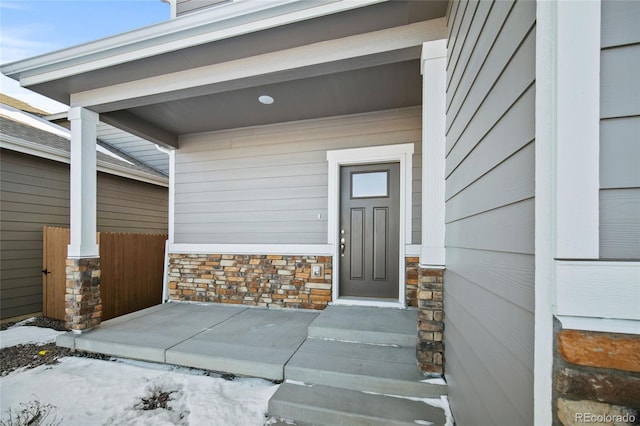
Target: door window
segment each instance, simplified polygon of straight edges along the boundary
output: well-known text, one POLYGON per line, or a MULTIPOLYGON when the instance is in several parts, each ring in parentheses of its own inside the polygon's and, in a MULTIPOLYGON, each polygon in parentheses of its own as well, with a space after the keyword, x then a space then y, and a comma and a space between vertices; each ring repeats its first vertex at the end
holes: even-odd
POLYGON ((374 172, 351 173, 351 198, 354 199, 359 198, 382 197, 388 197, 388 171, 378 171, 374 172))

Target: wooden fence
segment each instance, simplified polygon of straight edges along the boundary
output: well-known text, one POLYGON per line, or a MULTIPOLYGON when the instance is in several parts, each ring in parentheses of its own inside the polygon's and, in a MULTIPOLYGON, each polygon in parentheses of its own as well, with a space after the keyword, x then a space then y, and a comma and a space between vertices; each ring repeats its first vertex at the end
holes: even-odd
MULTIPOLYGON (((168 235, 117 233, 98 232, 97 236, 101 267, 101 284, 100 289, 103 308, 103 320, 126 314, 158 304, 162 301, 165 241, 168 235)), ((69 240, 69 229, 45 226, 43 232, 43 315, 64 320, 65 312, 65 292, 66 288, 65 265, 69 240)))

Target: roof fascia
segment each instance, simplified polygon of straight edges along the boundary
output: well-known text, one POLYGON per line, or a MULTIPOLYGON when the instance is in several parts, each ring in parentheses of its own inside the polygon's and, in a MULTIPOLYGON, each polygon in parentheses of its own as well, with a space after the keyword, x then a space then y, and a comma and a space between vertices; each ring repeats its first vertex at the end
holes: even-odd
POLYGON ((188 97, 222 92, 295 79, 300 79, 318 75, 318 70, 322 68, 326 74, 404 60, 419 58, 422 44, 426 41, 442 38, 445 34, 444 17, 427 21, 330 40, 235 60, 102 87, 71 94, 71 105, 89 108, 100 113, 156 103, 167 102, 188 97))
POLYGON ((388 0, 320 0, 313 2, 302 0, 275 0, 271 2, 255 2, 239 1, 217 8, 183 16, 164 22, 111 37, 4 65, 0 69, 3 74, 18 80, 26 87, 156 55, 284 25, 383 2, 388 0))

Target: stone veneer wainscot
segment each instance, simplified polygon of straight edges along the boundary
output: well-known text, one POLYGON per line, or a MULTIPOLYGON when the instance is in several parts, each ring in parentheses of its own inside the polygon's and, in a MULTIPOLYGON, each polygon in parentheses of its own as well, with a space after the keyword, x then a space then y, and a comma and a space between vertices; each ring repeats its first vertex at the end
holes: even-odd
POLYGON ((572 425, 590 423, 624 425, 640 425, 640 335, 562 329, 560 322, 555 319, 554 328, 555 335, 553 379, 554 425, 572 425))
POLYGON ((65 315, 66 327, 75 332, 84 332, 100 325, 102 314, 102 305, 100 291, 100 258, 95 258, 67 259, 65 271, 66 275, 65 308, 65 315))
POLYGON ((170 254, 169 289, 170 300, 209 302, 271 307, 322 309, 331 301, 332 283, 332 258, 327 256, 202 254, 170 254), (320 265, 322 277, 311 276, 312 265, 320 265))
POLYGON ((443 294, 443 281, 444 269, 429 269, 421 268, 417 293, 418 309, 418 332, 416 356, 419 369, 425 373, 436 374, 444 374, 444 317, 443 294))

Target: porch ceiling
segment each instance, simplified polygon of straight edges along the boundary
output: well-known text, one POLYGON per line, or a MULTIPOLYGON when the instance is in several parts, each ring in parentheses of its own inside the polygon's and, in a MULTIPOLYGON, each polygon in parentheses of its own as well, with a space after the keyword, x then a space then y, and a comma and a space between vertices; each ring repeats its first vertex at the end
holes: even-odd
POLYGON ((129 109, 132 114, 178 135, 306 119, 420 105, 422 88, 419 60, 412 60, 386 65, 255 87, 205 96, 200 96, 129 109), (258 103, 258 96, 265 94, 271 96, 276 100, 271 106, 258 103))
MULTIPOLYGON (((165 146, 177 146, 178 136, 186 134, 420 105, 422 90, 419 61, 422 42, 445 37, 444 18, 447 1, 370 1, 358 7, 277 26, 215 39, 212 32, 229 30, 227 26, 217 30, 192 21, 198 14, 177 19, 127 35, 115 36, 109 51, 99 49, 110 40, 97 41, 94 51, 87 45, 52 54, 51 61, 28 69, 29 61, 3 66, 3 71, 31 89, 74 106, 82 106, 101 113, 102 121, 165 146), (169 36, 181 22, 185 36, 177 42, 192 44, 179 49, 160 48, 159 40, 169 36), (258 103, 257 97, 263 94, 273 96, 275 104, 267 106, 258 103), (191 41, 198 36, 208 41, 198 44, 191 41), (150 49, 159 50, 158 55, 145 54, 150 49), (146 33, 155 34, 143 39, 146 33)), ((289 2, 286 7, 308 7, 308 3, 289 2)))

